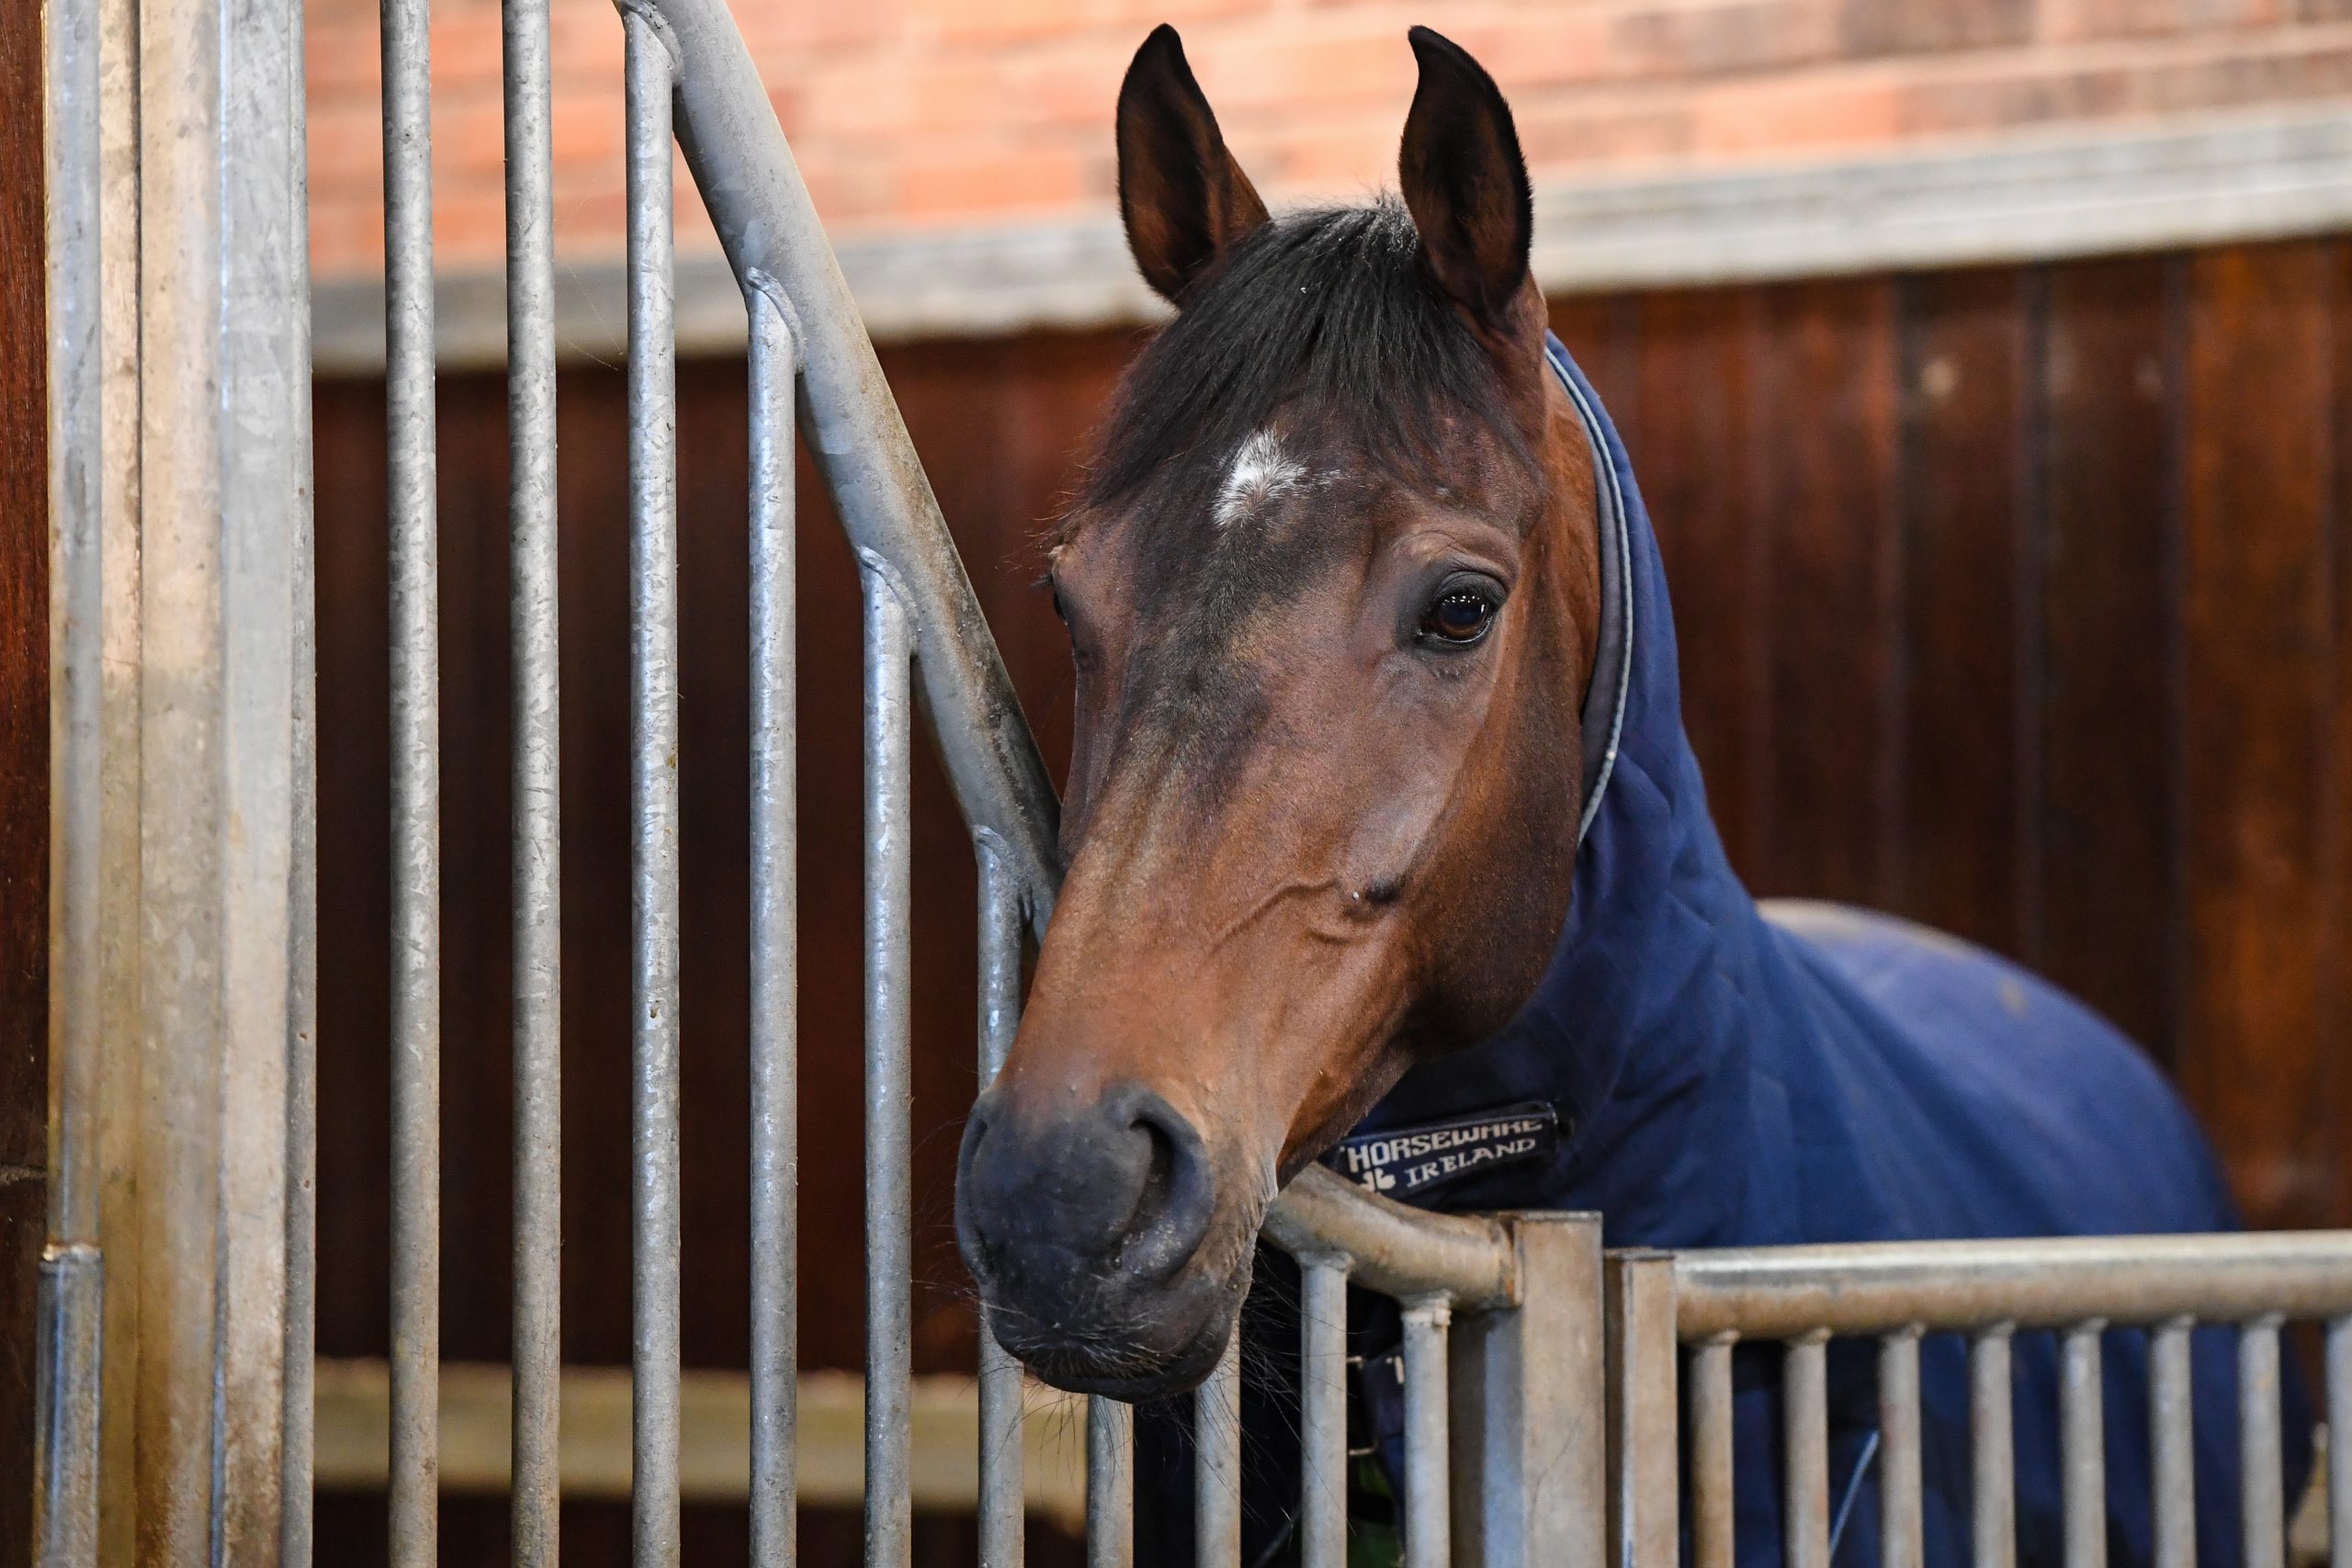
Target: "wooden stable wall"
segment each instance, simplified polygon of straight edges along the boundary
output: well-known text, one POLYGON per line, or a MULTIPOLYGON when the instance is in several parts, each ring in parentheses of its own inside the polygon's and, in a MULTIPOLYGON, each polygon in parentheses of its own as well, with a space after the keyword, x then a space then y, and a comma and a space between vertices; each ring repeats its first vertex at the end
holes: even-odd
MULTIPOLYGON (((2249 1212, 2266 1224, 2352 1222, 2352 241, 2220 250, 2193 255, 1569 301, 1555 313, 1608 400, 1638 465, 1674 582, 1687 710, 1735 862, 1759 894, 1805 894, 1870 902, 2023 957, 2137 1033, 2178 1077, 2225 1148, 2249 1212)), ((322 679, 322 1348, 329 1355, 382 1355, 387 1253, 385 519, 379 388, 322 384, 317 398, 322 679)), ((565 1349, 568 1359, 627 1359, 628 1017, 623 379, 614 368, 573 370, 561 385, 565 890, 565 1349)), ((503 391, 494 377, 443 382, 445 1356, 501 1360, 506 1351, 509 1100, 503 391)), ((685 903, 685 1350, 689 1365, 741 1367, 745 1358, 745 631, 741 367, 698 363, 680 374, 685 903)), ((854 1366, 860 1357, 858 592, 845 549, 804 470, 800 650, 803 1343, 809 1364, 854 1366)), ((1125 333, 904 346, 884 355, 909 421, 1035 721, 1057 768, 1068 744, 1069 681, 1032 542, 1133 339, 1125 333)), ((948 1228, 958 1118, 973 1089, 973 874, 958 821, 934 768, 918 781, 917 1344, 925 1371, 969 1365, 974 1319, 948 1228)), ((335 1562, 380 1553, 380 1499, 331 1498, 321 1511, 335 1562)), ((503 1504, 453 1503, 447 1561, 499 1561, 503 1504)), ((575 1508, 567 1561, 621 1562, 617 1508, 575 1508)), ((690 1554, 740 1560, 734 1510, 689 1509, 690 1554)), ((848 1560, 854 1521, 810 1519, 809 1562, 848 1560)), ((968 1551, 964 1525, 927 1524, 923 1552, 942 1562, 968 1551)))
POLYGON ((30 1562, 35 1301, 38 1263, 47 1233, 49 692, 47 405, 41 6, 16 4, 0 11, 0 1568, 30 1562))

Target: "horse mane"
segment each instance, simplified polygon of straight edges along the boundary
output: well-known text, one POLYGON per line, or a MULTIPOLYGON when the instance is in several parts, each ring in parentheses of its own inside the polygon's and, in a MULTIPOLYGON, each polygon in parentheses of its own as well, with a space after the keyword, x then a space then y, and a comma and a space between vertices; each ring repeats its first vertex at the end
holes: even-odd
POLYGON ((1523 435, 1507 414, 1501 378, 1490 355, 1428 273, 1410 214, 1393 196, 1366 207, 1312 209, 1272 219, 1239 242, 1189 289, 1178 314, 1149 341, 1125 373, 1098 434, 1097 452, 1076 497, 1080 511, 1131 500, 1148 490, 1162 505, 1203 516, 1234 452, 1287 404, 1305 402, 1315 419, 1399 479, 1425 479, 1459 443, 1465 416, 1532 461, 1523 435))

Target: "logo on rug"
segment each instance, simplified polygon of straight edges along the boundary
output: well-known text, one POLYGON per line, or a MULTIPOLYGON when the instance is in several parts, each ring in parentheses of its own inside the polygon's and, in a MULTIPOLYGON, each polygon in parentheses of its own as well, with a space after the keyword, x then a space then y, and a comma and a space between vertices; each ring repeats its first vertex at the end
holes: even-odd
POLYGON ((1556 1150, 1560 1134, 1559 1115, 1549 1102, 1530 1101, 1433 1122, 1355 1134, 1344 1139, 1322 1157, 1328 1167, 1367 1189, 1396 1199, 1408 1198, 1467 1175, 1500 1165, 1547 1157, 1556 1150))

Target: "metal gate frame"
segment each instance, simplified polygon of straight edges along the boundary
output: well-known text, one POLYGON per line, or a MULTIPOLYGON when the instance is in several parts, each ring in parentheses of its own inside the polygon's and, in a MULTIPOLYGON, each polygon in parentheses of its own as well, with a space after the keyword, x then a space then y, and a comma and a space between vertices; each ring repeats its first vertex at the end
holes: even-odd
MULTIPOLYGON (((50 0, 54 993, 51 1245, 42 1259, 38 1561, 279 1563, 311 1561, 316 909, 311 537, 301 21, 299 0, 50 0)), ((805 430, 859 562, 865 591, 867 1367, 866 1561, 909 1561, 909 767, 918 682, 979 863, 981 1077, 1001 1064, 1018 1021, 1023 947, 1049 919, 1058 874, 1055 797, 989 631, 763 86, 721 0, 626 0, 635 1023, 633 1034, 633 1538, 639 1565, 674 1565, 679 1555, 676 526, 672 148, 676 142, 744 292, 752 483, 745 502, 752 604, 752 1552, 763 1563, 792 1559, 796 1025, 794 1013, 793 444, 805 430)), ((1821 1568, 1825 1493, 1820 1464, 1822 1339, 1831 1331, 1881 1334, 1900 1452, 1905 1348, 1924 1328, 1976 1331, 1985 1368, 1984 1507, 1996 1507, 2003 1325, 2070 1325, 2070 1498, 2093 1496, 2077 1385, 2097 1387, 2089 1323, 2123 1320, 2165 1280, 2174 1314, 2245 1318, 2250 1383, 2275 1391, 2276 1319, 2283 1312, 2332 1317, 2330 1410, 2346 1425, 2352 1384, 2352 1235, 1618 1255, 1605 1266, 1598 1215, 1542 1213, 1442 1217, 1363 1193, 1317 1167, 1275 1201, 1265 1235, 1304 1271, 1302 1549, 1313 1568, 1346 1560, 1345 1292, 1350 1282, 1397 1300, 1406 1325, 1406 1562, 1660 1568, 1674 1553, 1679 1339, 1694 1345, 1690 1389, 1702 1568, 1729 1568, 1726 1335, 1788 1339, 1792 1562, 1821 1568)), ((387 325, 393 627, 394 1261, 389 1503, 395 1562, 434 1561, 437 1472, 438 843, 428 26, 424 0, 384 0, 387 325)), ((558 851, 553 331, 547 0, 504 0, 514 684, 514 1561, 539 1568, 556 1560, 558 1447, 558 851)), ((982 1333, 979 1474, 981 1561, 1017 1563, 1022 1554, 1021 1370, 982 1333)), ((1233 1564, 1239 1537, 1239 1374, 1233 1358, 1200 1391, 1196 1532, 1207 1565, 1233 1564)), ((1088 1424, 1088 1560, 1102 1568, 1132 1561, 1130 1417, 1115 1402, 1091 1401, 1088 1424)), ((2070 1532, 2069 1568, 2099 1568, 2088 1525, 2070 1532)), ((2352 1443, 2331 1461, 2340 1496, 2352 1495, 2352 1443)), ((2334 1520, 2339 1568, 2352 1568, 2352 1528, 2334 1520)))

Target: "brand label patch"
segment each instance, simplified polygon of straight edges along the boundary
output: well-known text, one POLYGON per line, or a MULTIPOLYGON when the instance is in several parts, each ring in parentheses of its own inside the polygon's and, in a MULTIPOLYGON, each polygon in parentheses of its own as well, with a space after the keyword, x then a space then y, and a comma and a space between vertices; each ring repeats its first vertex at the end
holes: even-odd
POLYGON ((1402 1200, 1489 1167, 1550 1156, 1557 1147, 1560 1133, 1558 1113, 1549 1102, 1531 1101, 1433 1122, 1349 1136, 1322 1156, 1326 1166, 1371 1190, 1402 1200))

